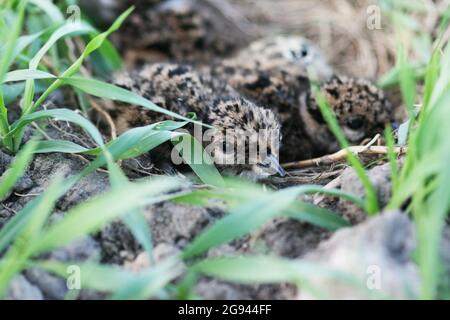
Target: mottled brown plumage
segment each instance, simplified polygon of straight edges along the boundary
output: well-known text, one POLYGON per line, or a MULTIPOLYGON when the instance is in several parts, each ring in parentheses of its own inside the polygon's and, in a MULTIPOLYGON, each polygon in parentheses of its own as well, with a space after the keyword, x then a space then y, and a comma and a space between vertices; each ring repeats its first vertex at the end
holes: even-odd
POLYGON ((219 83, 225 83, 246 97, 276 112, 281 122, 283 141, 280 157, 283 162, 315 157, 337 149, 337 143, 324 123, 310 92, 311 77, 320 83, 348 139, 353 143, 358 143, 365 137, 372 135, 389 121, 390 105, 382 92, 366 80, 333 76, 334 72, 319 49, 306 39, 294 36, 284 36, 259 40, 233 57, 225 60, 213 68, 213 79, 218 78, 223 80, 219 83), (356 125, 361 118, 365 125, 355 130, 350 128, 349 123, 356 125), (339 98, 332 98, 335 92, 339 93, 339 98))
MULTIPOLYGON (((310 75, 321 82, 321 87, 345 134, 349 141, 355 144, 381 130, 390 119, 390 105, 383 92, 366 80, 334 76, 332 69, 319 49, 304 38, 291 36, 259 40, 240 52, 234 57, 216 63, 211 67, 199 67, 194 71, 190 66, 175 64, 156 63, 117 78, 116 83, 131 89, 167 109, 183 115, 194 111, 204 123, 212 124, 222 130, 235 126, 239 130, 255 131, 263 127, 275 127, 280 130, 283 138, 279 158, 284 162, 309 158, 338 150, 338 144, 323 120, 310 89, 310 75), (270 114, 260 118, 253 116, 264 114, 259 106, 273 110, 270 114), (275 114, 281 124, 281 130, 276 119, 275 114)), ((163 115, 136 108, 123 108, 120 117, 116 117, 119 131, 123 131, 131 127, 149 124, 166 119, 163 115)))
POLYGON ((258 101, 263 104, 273 106, 281 112, 298 105, 298 96, 309 88, 309 77, 314 73, 319 81, 326 81, 333 75, 333 71, 320 49, 304 38, 295 36, 279 36, 279 37, 263 39, 253 43, 248 47, 242 50, 235 56, 224 60, 216 65, 212 71, 215 76, 222 79, 239 92, 258 101))
MULTIPOLYGON (((386 124, 392 120, 392 107, 384 92, 369 81, 365 79, 355 78, 351 78, 343 76, 336 76, 321 85, 321 91, 335 115, 336 118, 347 140, 352 144, 358 144, 365 138, 382 132, 386 124)), ((338 145, 323 119, 314 97, 309 94, 300 104, 300 114, 303 121, 306 133, 310 140, 314 142, 318 152, 323 153, 333 152, 338 149, 338 145)))
MULTIPOLYGON (((135 92, 150 100, 159 106, 182 115, 192 112, 200 113, 200 117, 209 107, 212 98, 212 91, 207 88, 200 77, 192 71, 191 66, 165 63, 159 64, 147 65, 140 69, 122 73, 116 75, 114 79, 115 84, 135 92)), ((131 127, 145 125, 168 119, 169 118, 165 115, 140 108, 119 108, 123 116, 117 117, 117 128, 120 133, 131 127)))
MULTIPOLYGON (((280 125, 273 112, 260 107, 241 97, 230 88, 225 91, 228 95, 219 95, 210 88, 203 78, 189 66, 175 64, 162 63, 146 66, 140 70, 118 75, 115 79, 116 84, 133 91, 166 109, 185 116, 191 112, 195 112, 199 120, 213 126, 216 130, 209 141, 205 141, 204 146, 215 146, 212 154, 220 169, 228 173, 243 175, 253 178, 260 178, 275 173, 273 165, 276 165, 278 154, 280 125), (244 141, 242 137, 259 134, 257 139, 272 138, 268 145, 268 154, 258 154, 258 157, 253 164, 246 161, 251 147, 258 142, 254 137, 249 137, 250 140, 244 141), (236 153, 231 153, 226 150, 231 142, 236 150, 243 150, 243 155, 236 153), (224 159, 228 161, 233 160, 230 165, 223 163, 224 159), (244 159, 238 158, 244 155, 244 159)), ((165 115, 141 108, 122 105, 118 105, 111 113, 115 120, 119 133, 126 131, 130 128, 149 124, 168 119, 165 115)), ((281 168, 277 168, 282 173, 281 168)))
POLYGON ((293 36, 278 36, 259 40, 242 50, 235 56, 227 59, 215 65, 212 69, 213 79, 222 79, 220 82, 215 80, 216 86, 225 83, 246 97, 276 112, 282 125, 283 144, 281 150, 281 160, 284 162, 307 158, 315 155, 314 145, 305 136, 304 127, 298 111, 300 98, 305 97, 310 89, 310 75, 314 76, 320 81, 326 81, 333 75, 333 71, 319 48, 303 37, 293 36))

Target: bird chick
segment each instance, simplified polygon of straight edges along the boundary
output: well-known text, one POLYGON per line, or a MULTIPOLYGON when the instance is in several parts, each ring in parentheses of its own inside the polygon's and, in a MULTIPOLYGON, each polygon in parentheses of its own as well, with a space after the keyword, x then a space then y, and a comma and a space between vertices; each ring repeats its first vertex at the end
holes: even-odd
MULTIPOLYGON (((184 116, 191 112, 195 112, 199 120, 214 127, 214 131, 209 130, 203 134, 202 141, 206 151, 211 155, 218 168, 227 174, 239 175, 255 180, 278 173, 282 175, 286 174, 278 162, 278 154, 280 135, 280 125, 275 115, 272 111, 260 107, 234 93, 229 88, 230 95, 222 96, 216 94, 190 66, 165 63, 160 63, 146 66, 140 70, 129 73, 123 73, 116 77, 115 84, 133 91, 152 101, 162 107, 184 116)), ((162 114, 136 107, 118 105, 112 113, 119 133, 133 127, 146 125, 171 118, 162 114)))
POLYGON ((302 121, 298 112, 300 99, 306 96, 310 89, 310 74, 320 81, 326 81, 332 77, 333 69, 328 63, 325 56, 320 49, 307 39, 297 36, 280 36, 275 38, 271 37, 256 41, 233 57, 219 63, 212 68, 213 79, 221 79, 221 81, 215 80, 211 86, 218 91, 223 90, 222 83, 226 83, 241 94, 261 105, 267 106, 277 113, 282 125, 283 144, 280 157, 284 161, 291 161, 314 156, 314 144, 305 138, 302 121))
MULTIPOLYGON (((392 115, 392 106, 388 100, 384 92, 369 81, 365 79, 347 77, 343 76, 335 76, 320 86, 320 90, 328 103, 336 118, 347 140, 352 144, 358 144, 364 139, 382 131, 386 124, 390 122, 392 115)), ((328 153, 337 151, 339 147, 338 143, 334 138, 323 118, 316 101, 312 94, 308 93, 307 97, 303 99, 300 104, 300 113, 306 133, 309 138, 314 144, 320 153, 328 153)))
POLYGON ((319 48, 306 39, 298 36, 280 36, 275 38, 269 38, 256 41, 233 57, 221 62, 213 68, 213 74, 227 82, 233 88, 243 94, 256 100, 261 104, 276 107, 278 111, 291 113, 289 109, 298 105, 298 96, 309 88, 309 75, 315 75, 318 81, 325 81, 331 78, 333 74, 333 70, 319 48))
POLYGON ((315 73, 318 81, 327 81, 334 73, 325 56, 318 47, 309 40, 303 37, 289 35, 291 36, 282 36, 263 38, 252 43, 246 48, 242 50, 235 56, 224 61, 222 65, 231 67, 235 66, 241 69, 265 71, 267 72, 274 71, 283 71, 295 76, 309 76, 308 72, 315 73))
POLYGON ((280 153, 280 159, 284 162, 314 157, 337 150, 338 144, 323 120, 314 99, 311 95, 311 81, 314 80, 320 83, 329 103, 349 141, 358 144, 362 139, 379 131, 390 119, 391 107, 383 92, 366 80, 335 76, 332 68, 319 48, 306 39, 294 35, 260 40, 254 43, 234 57, 226 60, 213 71, 233 88, 256 103, 270 107, 279 117, 282 127, 283 144, 280 153))

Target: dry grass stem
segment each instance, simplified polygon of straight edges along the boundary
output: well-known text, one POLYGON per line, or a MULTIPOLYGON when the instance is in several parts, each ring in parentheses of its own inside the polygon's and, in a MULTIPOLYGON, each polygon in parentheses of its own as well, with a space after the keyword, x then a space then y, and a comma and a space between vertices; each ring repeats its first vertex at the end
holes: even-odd
MULTIPOLYGON (((371 146, 365 145, 363 146, 352 146, 347 149, 343 149, 335 153, 312 159, 311 159, 283 164, 284 169, 295 169, 313 167, 325 165, 329 165, 334 163, 346 160, 349 151, 357 155, 388 155, 388 147, 384 146, 371 146)), ((393 150, 397 155, 401 155, 407 153, 407 147, 397 147, 393 150)))

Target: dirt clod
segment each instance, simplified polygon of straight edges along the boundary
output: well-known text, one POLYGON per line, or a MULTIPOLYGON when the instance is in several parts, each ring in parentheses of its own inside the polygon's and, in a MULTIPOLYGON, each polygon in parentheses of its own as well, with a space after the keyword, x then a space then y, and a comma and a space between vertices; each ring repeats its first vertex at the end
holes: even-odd
POLYGON ((19 274, 14 278, 10 284, 8 291, 5 298, 7 300, 43 300, 43 295, 41 291, 40 291, 38 287, 30 283, 23 275, 19 274))
MULTIPOLYGON (((50 253, 45 255, 45 258, 49 260, 56 260, 62 262, 81 262, 89 260, 98 260, 100 249, 98 243, 91 237, 85 237, 84 239, 77 241, 66 246, 55 250, 50 253)), ((59 300, 64 299, 68 291, 66 280, 42 269, 34 268, 30 268, 25 270, 24 274, 28 281, 40 289, 43 295, 47 299, 55 299, 59 300)))
POLYGON ((173 244, 180 248, 183 248, 189 240, 192 240, 194 236, 198 234, 208 225, 212 222, 215 221, 213 209, 203 208, 177 204, 169 203, 163 203, 154 206, 147 211, 146 214, 147 219, 150 223, 155 243, 164 243, 173 244))
POLYGON ((252 238, 253 246, 252 244, 253 250, 262 254, 267 253, 274 254, 280 256, 294 258, 300 257, 312 250, 324 239, 326 239, 330 233, 323 229, 304 223, 295 220, 284 218, 279 218, 269 223, 258 233, 252 238))
MULTIPOLYGON (((415 239, 414 226, 406 215, 398 211, 386 212, 355 227, 338 231, 328 240, 320 244, 318 249, 309 254, 305 257, 306 261, 312 262, 342 273, 351 278, 353 284, 343 282, 338 279, 318 273, 309 279, 310 283, 329 298, 342 299, 361 299, 386 297, 401 299, 418 297, 419 287, 419 274, 416 266, 411 260, 411 254, 415 247, 415 239)), ((307 299, 315 297, 304 290, 299 293, 299 299, 307 299)))
MULTIPOLYGON (((27 170, 24 175, 19 179, 9 194, 4 198, 6 198, 11 194, 15 192, 21 193, 25 192, 30 189, 34 186, 34 182, 31 178, 27 170)), ((7 169, 9 168, 14 159, 15 158, 1 151, 0 152, 0 176, 4 174, 7 169)))
MULTIPOLYGON (((382 165, 376 166, 367 171, 367 174, 376 191, 380 208, 382 209, 387 205, 392 193, 391 172, 389 163, 387 163, 382 165)), ((341 174, 341 189, 346 192, 362 198, 365 197, 365 190, 358 176, 353 168, 348 168, 341 174)), ((357 223, 364 221, 367 217, 366 213, 360 208, 354 204, 342 199, 339 202, 339 211, 352 222, 357 223)))

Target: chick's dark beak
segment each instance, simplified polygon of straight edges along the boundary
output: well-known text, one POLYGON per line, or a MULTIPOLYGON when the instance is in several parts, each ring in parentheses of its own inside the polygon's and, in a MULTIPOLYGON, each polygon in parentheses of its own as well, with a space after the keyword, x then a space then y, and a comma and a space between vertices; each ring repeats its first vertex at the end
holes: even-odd
POLYGON ((398 122, 394 121, 392 123, 391 121, 391 126, 393 130, 397 130, 400 126, 400 124, 398 122))
POLYGON ((277 158, 278 157, 272 156, 274 155, 270 155, 266 158, 270 161, 270 167, 272 168, 282 177, 286 176, 286 172, 280 164, 277 158))

